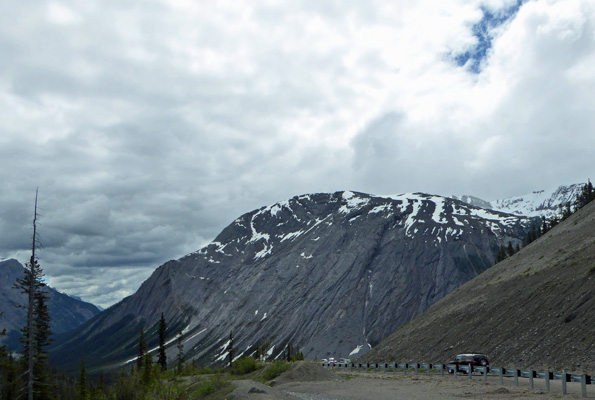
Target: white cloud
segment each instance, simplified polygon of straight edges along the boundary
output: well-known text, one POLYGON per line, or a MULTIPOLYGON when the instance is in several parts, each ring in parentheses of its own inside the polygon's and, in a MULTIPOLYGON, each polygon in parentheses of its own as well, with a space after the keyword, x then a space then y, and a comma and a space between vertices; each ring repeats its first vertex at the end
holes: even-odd
POLYGON ((348 189, 381 193, 424 191, 441 194, 466 193, 493 198, 587 179, 593 171, 590 149, 595 148, 593 104, 595 47, 593 4, 586 0, 527 0, 515 16, 489 33, 492 41, 478 75, 454 64, 452 56, 471 50, 479 43, 472 30, 488 10, 495 14, 515 6, 516 0, 388 2, 255 1, 250 3, 193 1, 115 2, 48 2, 41 7, 10 0, 0 3, 0 53, 6 62, 0 72, 0 230, 0 257, 17 256, 26 261, 33 193, 39 185, 44 245, 41 261, 55 286, 106 306, 137 288, 146 274, 135 275, 129 271, 150 271, 163 262, 197 249, 243 212, 302 193, 348 189))

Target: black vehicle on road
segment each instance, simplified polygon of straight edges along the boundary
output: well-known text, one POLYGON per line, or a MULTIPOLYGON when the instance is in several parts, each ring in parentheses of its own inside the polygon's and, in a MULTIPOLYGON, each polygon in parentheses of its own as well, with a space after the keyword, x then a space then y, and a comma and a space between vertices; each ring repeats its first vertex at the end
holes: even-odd
POLYGON ((483 354, 458 354, 453 360, 448 362, 448 366, 455 366, 452 368, 448 368, 449 373, 453 373, 456 367, 457 372, 462 371, 459 367, 462 366, 478 366, 485 367, 489 366, 489 361, 487 356, 483 354))

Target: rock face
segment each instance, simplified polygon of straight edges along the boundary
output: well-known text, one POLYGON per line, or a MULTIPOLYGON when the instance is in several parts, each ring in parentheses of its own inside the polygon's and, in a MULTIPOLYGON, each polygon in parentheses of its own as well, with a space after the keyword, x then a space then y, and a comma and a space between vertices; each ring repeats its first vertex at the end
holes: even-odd
POLYGON ((595 374, 594 342, 595 318, 595 202, 591 202, 519 252, 453 291, 417 318, 391 335, 363 357, 366 362, 405 361, 446 362, 456 354, 472 352, 488 354, 492 366, 551 370, 595 374))
MULTIPOLYGON (((235 357, 254 354, 256 347, 266 342, 269 357, 281 357, 289 343, 300 349, 308 358, 339 357, 357 358, 391 333, 460 285, 491 266, 499 244, 520 242, 532 223, 531 219, 477 208, 453 199, 423 194, 411 194, 385 198, 350 192, 337 193, 304 195, 245 214, 224 229, 212 243, 198 251, 160 266, 135 294, 112 307, 59 340, 52 359, 64 367, 76 368, 80 362, 71 355, 85 353, 88 364, 116 366, 134 357, 140 328, 144 326, 150 347, 157 344, 156 326, 162 311, 168 323, 170 340, 181 330, 186 358, 197 359, 203 363, 226 361, 229 335, 233 332, 235 357)), ((176 342, 172 340, 169 358, 174 360, 176 342)))
MULTIPOLYGON (((0 309, 4 314, 0 319, 0 331, 7 329, 7 336, 0 339, 0 343, 7 344, 8 349, 15 350, 20 349, 20 329, 25 325, 25 310, 16 306, 27 304, 26 297, 13 287, 17 279, 23 277, 24 268, 17 260, 12 259, 0 262, 0 309)), ((94 305, 73 298, 47 286, 49 297, 48 305, 51 321, 51 328, 54 334, 61 334, 75 328, 92 317, 100 313, 99 309, 94 305)))

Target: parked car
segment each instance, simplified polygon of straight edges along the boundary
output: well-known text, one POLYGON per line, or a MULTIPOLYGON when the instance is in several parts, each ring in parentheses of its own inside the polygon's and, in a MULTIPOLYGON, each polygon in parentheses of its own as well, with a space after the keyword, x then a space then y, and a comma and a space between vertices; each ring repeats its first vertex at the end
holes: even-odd
MULTIPOLYGON (((487 356, 483 354, 459 354, 455 356, 454 360, 448 362, 449 365, 455 365, 457 372, 460 371, 459 366, 463 365, 465 366, 469 365, 474 366, 483 366, 481 367, 489 366, 489 361, 487 356)), ((449 368, 449 373, 453 373, 455 369, 449 368)))

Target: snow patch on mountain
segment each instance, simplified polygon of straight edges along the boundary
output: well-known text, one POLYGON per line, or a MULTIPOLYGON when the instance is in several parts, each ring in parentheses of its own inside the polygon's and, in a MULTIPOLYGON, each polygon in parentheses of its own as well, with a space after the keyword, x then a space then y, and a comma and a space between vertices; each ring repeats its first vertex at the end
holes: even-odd
POLYGON ((346 191, 342 193, 342 197, 346 204, 342 206, 339 210, 340 213, 346 214, 354 210, 360 209, 366 205, 370 200, 369 198, 363 198, 350 191, 346 191))
POLYGON ((528 194, 502 199, 490 201, 483 200, 474 196, 466 195, 459 196, 455 195, 450 197, 474 206, 501 212, 520 216, 535 217, 543 217, 548 218, 561 216, 563 207, 567 204, 573 204, 576 200, 582 189, 585 183, 577 183, 579 184, 563 185, 553 189, 541 190, 534 191, 528 194))

